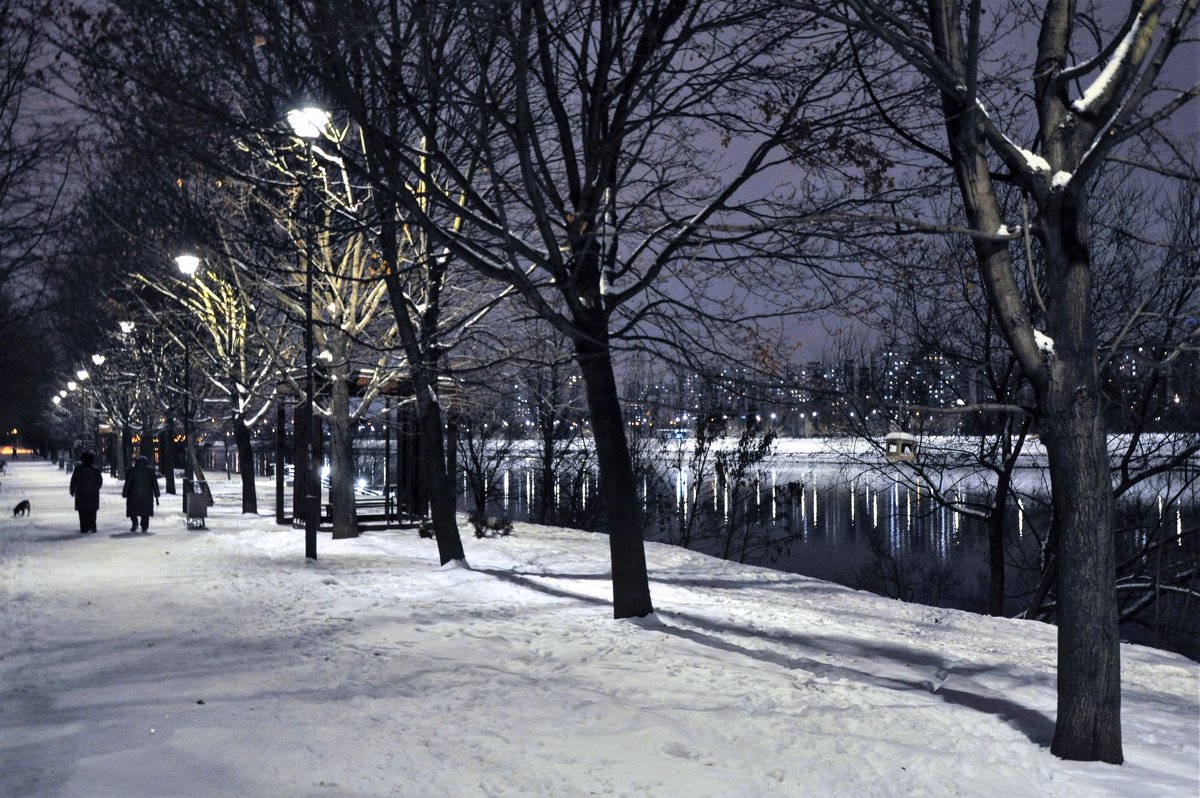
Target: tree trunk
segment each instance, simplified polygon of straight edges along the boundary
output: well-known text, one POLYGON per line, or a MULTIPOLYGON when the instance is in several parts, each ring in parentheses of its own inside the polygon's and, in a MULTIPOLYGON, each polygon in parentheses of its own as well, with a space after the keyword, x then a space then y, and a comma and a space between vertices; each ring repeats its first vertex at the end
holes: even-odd
POLYGON ((385 521, 390 524, 392 520, 392 511, 396 506, 397 497, 390 487, 394 480, 392 464, 391 442, 392 438, 392 418, 391 399, 384 397, 383 421, 384 437, 384 449, 382 475, 383 493, 385 500, 385 521))
POLYGON ((654 612, 650 596, 640 515, 632 464, 609 350, 605 344, 583 339, 575 343, 576 355, 586 389, 600 474, 599 493, 607 521, 612 569, 614 618, 641 617, 654 612))
POLYGON ((1051 752, 1064 759, 1121 763, 1119 619, 1116 606, 1113 500, 1105 434, 1101 420, 1095 362, 1090 352, 1063 364, 1044 400, 1042 439, 1048 455, 1052 487, 1052 505, 1058 531, 1056 548, 1058 647, 1058 712, 1051 752))
POLYGON ((460 432, 456 417, 450 415, 445 426, 446 442, 446 456, 448 480, 452 488, 453 493, 457 498, 458 457, 460 432))
POLYGON ((284 474, 285 466, 286 424, 286 406, 282 397, 276 396, 276 417, 274 467, 275 493, 275 511, 276 523, 281 525, 285 523, 286 516, 284 511, 285 485, 284 474))
POLYGON ((233 422, 233 432, 238 456, 242 490, 242 512, 246 514, 258 514, 255 482, 254 455, 251 432, 244 422, 244 418, 240 417, 233 422))
POLYGON ((1050 537, 1043 549, 1046 554, 1043 559, 1039 581, 1030 600, 1029 606, 1023 616, 1029 620, 1041 620, 1043 607, 1052 587, 1057 581, 1056 546, 1058 535, 1052 522, 1049 533, 1050 537))
POLYGON ((293 471, 292 514, 294 526, 303 526, 304 512, 304 503, 308 474, 308 454, 306 450, 307 434, 307 407, 305 401, 297 402, 293 407, 293 471))
POLYGON ((428 512, 428 500, 421 466, 420 439, 415 404, 398 407, 396 415, 397 441, 393 471, 396 488, 396 505, 399 513, 415 517, 422 517, 428 512))
POLYGON ((160 441, 160 459, 161 467, 164 477, 164 492, 171 495, 176 495, 175 471, 176 463, 176 451, 174 417, 169 415, 165 419, 164 427, 160 441))
POLYGON ((538 522, 545 524, 552 518, 552 511, 554 507, 554 488, 557 475, 554 466, 555 447, 554 442, 555 431, 553 414, 544 415, 541 436, 541 463, 539 476, 540 488, 538 522))
POLYGON ((335 539, 353 538, 359 535, 356 517, 354 490, 355 471, 353 453, 354 434, 349 408, 349 390, 346 375, 334 372, 331 376, 330 406, 331 468, 330 500, 332 519, 332 534, 335 539))
POLYGON ((988 519, 989 581, 988 614, 999 617, 1004 615, 1005 586, 1004 537, 1004 517, 1010 491, 1011 469, 1006 468, 999 473, 996 490, 991 512, 988 519))
POLYGON ((419 380, 416 385, 421 468, 429 498, 430 514, 439 551, 440 563, 444 565, 453 560, 464 560, 465 556, 457 524, 456 514, 455 487, 448 475, 440 407, 436 393, 431 386, 419 380))
POLYGON ((118 461, 118 468, 121 479, 124 479, 124 474, 129 468, 129 464, 131 459, 132 445, 132 434, 128 423, 124 423, 122 427, 120 453, 120 457, 118 461))
MULTIPOLYGON (((405 297, 405 292, 395 271, 390 269, 383 273, 402 345, 411 365, 413 385, 415 393, 420 466, 429 500, 430 513, 441 564, 465 558, 456 518, 456 488, 447 465, 440 404, 438 396, 438 351, 429 343, 436 339, 439 304, 436 287, 441 277, 434 273, 445 266, 436 266, 440 259, 433 258, 426 284, 430 291, 429 304, 422 316, 420 331, 414 326, 405 297)), ((398 263, 398 230, 394 218, 394 208, 380 197, 382 225, 380 242, 386 264, 398 263)), ((382 171, 382 165, 375 163, 372 168, 382 171)))
MULTIPOLYGON (((1064 190, 1038 195, 1036 224, 1045 262, 1044 331, 1034 327, 1035 315, 1016 276, 1006 242, 976 237, 974 241, 978 267, 992 308, 1008 342, 1036 393, 1040 428, 1048 457, 1057 540, 1058 712, 1051 753, 1069 760, 1121 762, 1119 642, 1115 589, 1115 559, 1111 483, 1099 397, 1086 201, 1073 180, 1064 190), (1052 342, 1048 349, 1035 337, 1040 331, 1052 342)), ((958 185, 972 229, 987 235, 999 229, 1005 218, 992 183, 975 108, 962 108, 955 97, 943 95, 946 129, 958 185)), ((954 3, 931 2, 934 44, 968 83, 966 50, 954 3)), ((1060 149, 1049 160, 1068 172, 1076 171, 1060 149)), ((1065 132, 1052 125, 1042 133, 1056 138, 1065 132)))
POLYGON ((198 492, 204 495, 206 505, 210 507, 214 505, 214 500, 211 489, 206 478, 197 449, 192 441, 188 440, 185 445, 188 449, 193 464, 193 484, 192 488, 193 492, 198 492), (196 485, 200 485, 200 490, 196 491, 196 485))

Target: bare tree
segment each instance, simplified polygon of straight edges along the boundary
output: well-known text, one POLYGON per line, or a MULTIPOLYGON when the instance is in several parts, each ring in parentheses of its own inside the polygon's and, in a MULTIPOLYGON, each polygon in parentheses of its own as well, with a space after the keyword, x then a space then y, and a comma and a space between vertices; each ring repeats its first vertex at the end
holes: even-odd
POLYGON ((923 125, 936 118, 932 108, 914 105, 910 118, 881 107, 882 118, 898 138, 955 179, 972 239, 981 281, 1003 335, 1033 389, 1051 474, 1058 574, 1059 700, 1052 752, 1067 759, 1122 761, 1118 616, 1114 591, 1113 489, 1110 480, 1094 315, 1090 191, 1105 162, 1116 156, 1138 158, 1154 171, 1195 176, 1195 165, 1184 150, 1167 145, 1165 122, 1200 93, 1200 86, 1173 85, 1168 63, 1183 58, 1198 2, 1134 2, 1126 19, 1112 26, 1070 0, 1050 0, 1037 16, 1017 2, 996 8, 938 0, 917 6, 860 0, 849 0, 822 10, 868 40, 887 45, 891 54, 870 81, 912 81, 936 100, 945 142, 923 138, 923 125), (1005 211, 998 186, 1006 181, 1019 187, 1028 202, 1030 230, 1045 272, 1023 283, 1012 256, 1024 228, 1005 211), (1024 73, 1014 70, 1022 56, 1024 73), (1013 90, 1028 80, 1028 90, 1013 90))
MULTIPOLYGON (((291 189, 271 194, 260 189, 245 191, 246 200, 257 204, 297 249, 297 257, 310 260, 315 351, 326 390, 304 400, 314 402, 314 411, 329 423, 331 440, 331 520, 335 539, 358 535, 354 491, 355 467, 353 448, 356 430, 386 387, 397 383, 404 372, 406 362, 397 352, 397 326, 389 311, 386 287, 380 276, 380 255, 371 226, 375 208, 370 187, 356 183, 347 172, 340 154, 355 141, 346 131, 327 126, 318 145, 302 147, 304 155, 297 159, 296 147, 276 147, 266 138, 256 148, 291 189)), ((306 315, 305 270, 283 270, 268 281, 274 304, 299 323, 306 315)), ((285 369, 283 375, 297 396, 307 394, 297 369, 285 369)), ((238 265, 251 273, 262 272, 252 260, 242 259, 238 265)), ((261 176, 247 178, 251 185, 264 182, 261 176)), ((303 349, 289 348, 294 357, 303 349)))
MULTIPOLYGON (((837 60, 815 35, 811 50, 794 41, 805 22, 785 13, 768 18, 763 4, 697 3, 578 4, 528 1, 497 4, 413 2, 410 25, 391 25, 387 42, 362 44, 362 23, 346 24, 340 49, 357 48, 363 62, 380 64, 385 88, 400 99, 419 135, 399 138, 389 129, 371 148, 385 164, 402 164, 411 173, 441 175, 420 184, 421 193, 397 191, 397 200, 447 253, 521 295, 531 308, 569 339, 585 387, 600 473, 613 566, 614 615, 620 618, 652 611, 632 466, 613 366, 613 349, 622 338, 638 334, 656 338, 682 325, 681 313, 704 323, 690 290, 731 265, 769 260, 763 234, 778 197, 758 182, 774 169, 793 169, 784 142, 833 119, 821 81, 837 60), (790 54, 811 53, 803 70, 777 54, 787 48, 790 54), (420 30, 413 47, 394 33, 420 30)), ((757 298, 766 293, 744 272, 734 278, 757 298)), ((706 319, 725 334, 737 310, 706 319)))
MULTIPOLYGON (((47 234, 56 220, 71 153, 69 146, 72 128, 41 84, 40 68, 47 55, 45 36, 37 29, 35 9, 20 0, 0 0, 0 141, 0 336, 13 337, 25 330, 21 337, 37 341, 36 328, 46 322, 37 318, 55 298, 47 289, 54 284, 47 266, 51 262, 47 234)), ((20 395, 19 386, 35 386, 47 376, 47 351, 36 353, 27 347, 3 347, 0 351, 0 371, 11 376, 0 387, 0 412, 12 423, 29 413, 21 407, 29 397, 20 395)))

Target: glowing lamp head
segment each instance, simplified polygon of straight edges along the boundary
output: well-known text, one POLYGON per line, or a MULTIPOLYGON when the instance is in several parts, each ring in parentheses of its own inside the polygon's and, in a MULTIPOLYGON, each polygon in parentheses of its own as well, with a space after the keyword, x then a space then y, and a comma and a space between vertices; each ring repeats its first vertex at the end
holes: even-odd
POLYGON ((309 140, 321 137, 330 121, 328 113, 322 109, 310 105, 302 108, 294 109, 288 112, 287 120, 296 136, 309 140))
POLYGON ((189 254, 185 254, 179 256, 175 259, 179 269, 185 276, 190 277, 196 273, 200 265, 200 258, 194 255, 189 254))

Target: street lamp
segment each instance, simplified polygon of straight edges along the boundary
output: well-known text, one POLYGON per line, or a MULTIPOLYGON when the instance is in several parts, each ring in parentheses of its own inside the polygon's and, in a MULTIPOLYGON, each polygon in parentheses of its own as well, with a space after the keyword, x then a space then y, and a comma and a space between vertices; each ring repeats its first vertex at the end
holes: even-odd
MULTIPOLYGON (((82 383, 88 380, 90 375, 86 368, 81 367, 77 370, 76 375, 82 388, 82 383)), ((87 415, 88 409, 81 400, 81 404, 83 419, 83 426, 86 434, 88 425, 87 420, 87 415)), ((91 408, 93 415, 93 420, 95 420, 95 389, 91 391, 92 397, 91 408)), ((94 435, 98 440, 98 432, 94 435)))
MULTIPOLYGON (((68 408, 68 429, 71 429, 71 434, 70 454, 73 459, 76 452, 76 446, 78 430, 74 416, 74 408, 68 408)), ((66 384, 68 390, 64 391, 60 391, 60 396, 64 399, 81 388, 80 383, 75 380, 68 380, 66 384)), ((80 407, 80 401, 76 400, 73 404, 80 407)))
MULTIPOLYGON (((102 443, 100 413, 101 405, 98 387, 94 385, 92 395, 93 416, 94 424, 94 445, 98 468, 104 469, 104 456, 102 443)), ((93 363, 98 370, 106 362, 106 357, 102 354, 97 353, 90 356, 93 363)), ((103 382, 103 373, 97 378, 103 382)))
POLYGON ((302 190, 305 212, 301 221, 305 224, 305 326, 304 335, 305 357, 305 426, 304 431, 305 493, 302 511, 305 526, 306 558, 317 559, 316 535, 319 518, 319 484, 316 480, 313 452, 314 434, 313 317, 313 269, 312 220, 307 218, 311 204, 308 197, 313 169, 313 141, 321 136, 329 122, 329 114, 323 110, 310 105, 287 112, 287 120, 296 136, 306 143, 309 178, 302 190))
POLYGON ((329 114, 323 109, 313 106, 306 106, 290 110, 287 114, 287 120, 296 136, 309 142, 322 136, 330 121, 329 114))
MULTIPOLYGON (((192 458, 192 440, 190 394, 190 337, 185 334, 183 342, 185 359, 184 364, 184 429, 185 445, 183 491, 183 512, 188 514, 188 503, 193 490, 194 472, 192 458)), ((183 275, 191 280, 200 266, 200 258, 190 254, 184 254, 176 257, 176 264, 183 275)))

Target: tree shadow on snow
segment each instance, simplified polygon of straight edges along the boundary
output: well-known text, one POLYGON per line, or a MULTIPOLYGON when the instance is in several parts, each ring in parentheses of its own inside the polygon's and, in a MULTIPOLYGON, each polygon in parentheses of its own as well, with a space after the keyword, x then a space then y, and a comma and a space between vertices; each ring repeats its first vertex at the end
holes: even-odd
MULTIPOLYGON (((792 633, 769 633, 730 624, 722 624, 691 614, 657 611, 655 617, 634 620, 641 626, 707 646, 778 666, 786 670, 805 670, 819 677, 842 678, 869 684, 884 689, 903 691, 915 690, 939 696, 944 702, 997 717, 1022 733, 1034 744, 1049 750, 1053 736, 1054 720, 1043 712, 1024 705, 990 688, 967 681, 963 687, 947 687, 947 680, 1003 670, 993 665, 952 663, 938 653, 918 648, 842 635, 804 635, 792 633), (788 647, 826 652, 849 661, 866 660, 901 668, 918 668, 909 679, 771 650, 749 647, 730 640, 734 636, 788 647), (688 626, 671 625, 672 619, 688 626)), ((602 606, 611 606, 611 600, 586 595, 541 581, 562 579, 593 580, 611 578, 609 573, 576 574, 536 573, 481 568, 477 571, 550 596, 602 606)))
POLYGON ((555 587, 538 580, 542 579, 551 580, 565 579, 578 580, 610 580, 611 576, 607 573, 599 574, 554 574, 526 572, 484 568, 471 568, 476 572, 485 574, 553 597, 574 600, 599 606, 611 606, 611 600, 590 596, 569 590, 555 587))
POLYGON ((820 677, 854 680, 884 689, 908 691, 915 690, 939 696, 944 702, 994 716, 1010 724, 1036 745, 1049 750, 1054 732, 1054 721, 1042 712, 1024 705, 992 689, 967 681, 965 687, 947 687, 947 680, 1004 669, 989 665, 950 664, 936 653, 889 643, 839 635, 812 636, 786 633, 764 636, 761 632, 727 624, 719 624, 698 616, 660 612, 658 618, 639 620, 646 628, 792 670, 801 669, 820 677), (920 668, 911 679, 898 677, 800 656, 790 656, 783 652, 752 648, 727 640, 729 634, 802 648, 829 652, 834 656, 920 668), (677 619, 695 628, 671 626, 664 618, 677 619))

